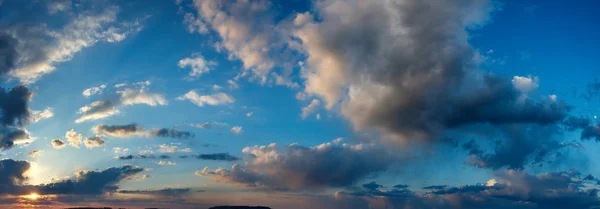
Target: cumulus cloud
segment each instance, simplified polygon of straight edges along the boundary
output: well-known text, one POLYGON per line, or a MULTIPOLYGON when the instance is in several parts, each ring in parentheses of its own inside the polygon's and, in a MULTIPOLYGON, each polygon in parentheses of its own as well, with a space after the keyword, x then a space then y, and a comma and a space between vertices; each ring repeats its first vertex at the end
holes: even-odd
POLYGON ((71 129, 65 133, 65 138, 71 147, 79 148, 79 146, 83 141, 84 137, 82 134, 78 133, 73 129, 71 129))
POLYGON ((523 123, 550 124, 562 120, 570 108, 560 101, 523 99, 521 90, 530 90, 538 83, 536 78, 515 77, 514 85, 510 79, 478 70, 473 58, 477 52, 468 43, 468 30, 487 23, 488 14, 496 8, 492 1, 462 2, 426 1, 355 1, 329 0, 315 5, 315 13, 298 13, 294 20, 295 29, 293 36, 298 39, 301 50, 308 58, 301 65, 305 86, 304 92, 308 95, 315 95, 321 98, 326 108, 330 109, 339 106, 343 115, 350 120, 356 130, 376 130, 392 137, 407 140, 425 139, 436 140, 447 131, 474 124, 516 124, 523 123))
POLYGON ((315 112, 319 105, 320 105, 320 101, 316 99, 313 99, 310 104, 309 104, 305 107, 302 108, 301 118, 304 119, 314 112, 315 112))
POLYGON ((127 165, 121 167, 113 167, 100 171, 80 171, 75 174, 75 178, 63 181, 36 186, 40 193, 47 194, 102 194, 107 192, 112 193, 118 191, 118 183, 124 180, 130 180, 140 178, 140 175, 144 168, 127 165))
POLYGON ((243 128, 240 126, 235 126, 233 127, 232 127, 230 131, 234 134, 237 135, 239 135, 243 133, 243 128))
POLYGON ((326 143, 311 147, 306 147, 295 144, 289 145, 282 150, 278 148, 276 144, 271 144, 267 146, 257 146, 247 147, 242 150, 251 157, 244 160, 244 164, 235 164, 229 169, 220 168, 216 169, 205 168, 194 173, 199 176, 207 176, 219 182, 237 184, 249 187, 274 189, 278 190, 309 189, 332 187, 342 187, 349 186, 370 175, 385 170, 392 161, 392 157, 385 151, 375 145, 361 144, 353 145, 345 144, 341 145, 326 143))
POLYGON ((194 138, 195 135, 193 133, 185 131, 181 131, 173 129, 161 128, 159 129, 151 130, 149 133, 150 136, 164 137, 168 138, 187 139, 194 138))
POLYGON ((512 82, 515 88, 524 93, 528 93, 534 90, 536 90, 539 86, 539 81, 538 77, 534 77, 528 76, 529 77, 514 76, 512 82))
POLYGON ((104 88, 105 90, 106 86, 107 85, 103 84, 102 85, 95 87, 91 87, 87 89, 85 89, 82 93, 83 96, 88 97, 93 96, 91 95, 101 94, 104 88))
POLYGON ((244 70, 244 75, 250 72, 255 79, 262 83, 266 83, 269 75, 273 68, 278 65, 278 60, 285 60, 280 57, 287 53, 282 53, 285 49, 285 39, 281 34, 285 32, 277 27, 273 21, 274 16, 269 10, 272 6, 271 2, 262 0, 258 1, 246 1, 242 0, 228 1, 211 0, 207 1, 199 0, 195 0, 194 3, 197 17, 190 13, 186 14, 185 21, 188 25, 188 31, 197 31, 201 33, 205 33, 209 30, 213 30, 219 37, 220 41, 216 46, 217 50, 222 50, 228 52, 230 58, 239 59, 242 63, 244 70))
POLYGON ((178 64, 179 68, 184 68, 189 67, 190 71, 188 75, 191 77, 200 77, 202 74, 207 73, 217 64, 213 61, 209 61, 205 60, 203 56, 199 55, 194 55, 196 56, 185 58, 179 61, 178 64))
POLYGON ((229 95, 224 93, 214 93, 210 95, 200 95, 193 90, 190 91, 184 95, 177 98, 179 100, 188 100, 194 104, 200 107, 207 105, 215 106, 233 103, 235 99, 229 95))
POLYGON ((163 166, 171 166, 176 165, 176 162, 172 161, 164 161, 162 160, 156 163, 157 164, 163 166))
POLYGON ((104 140, 103 140, 96 136, 97 137, 90 137, 85 140, 84 143, 86 147, 86 148, 90 149, 96 147, 102 146, 105 143, 104 140))
POLYGON ((29 102, 33 94, 26 86, 18 85, 9 90, 0 87, 0 126, 6 127, 7 126, 23 126, 29 123, 31 114, 29 110, 29 102))
POLYGON ((64 148, 67 144, 62 140, 58 139, 53 139, 51 142, 52 147, 56 149, 60 149, 64 148))

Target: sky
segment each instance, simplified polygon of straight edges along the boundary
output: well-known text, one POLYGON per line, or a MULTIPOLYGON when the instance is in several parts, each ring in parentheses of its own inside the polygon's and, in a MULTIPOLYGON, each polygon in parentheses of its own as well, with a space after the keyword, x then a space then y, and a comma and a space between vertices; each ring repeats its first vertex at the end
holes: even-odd
POLYGON ((217 205, 261 205, 273 208, 557 208, 600 208, 600 166, 600 91, 600 33, 599 2, 591 0, 562 1, 470 0, 154 0, 110 1, 66 0, 38 1, 0 0, 0 208, 60 208, 77 206, 207 208, 217 205))

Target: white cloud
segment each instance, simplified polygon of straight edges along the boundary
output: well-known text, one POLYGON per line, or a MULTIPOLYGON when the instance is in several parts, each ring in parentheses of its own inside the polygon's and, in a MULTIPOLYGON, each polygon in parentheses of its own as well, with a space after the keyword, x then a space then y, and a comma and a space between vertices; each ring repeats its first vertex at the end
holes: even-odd
POLYGON ((176 162, 172 161, 162 161, 162 160, 156 163, 159 165, 164 166, 171 166, 176 165, 176 162))
POLYGON ((105 118, 114 115, 118 114, 120 112, 115 105, 108 101, 96 101, 88 105, 84 106, 80 108, 79 113, 83 115, 79 118, 75 120, 76 123, 80 123, 89 120, 95 120, 105 118))
POLYGON ((45 26, 41 26, 25 35, 17 34, 24 31, 13 30, 13 36, 20 40, 20 45, 18 53, 25 58, 21 60, 16 69, 10 73, 13 76, 19 78, 22 82, 27 84, 35 82, 43 75, 51 72, 56 69, 55 65, 64 62, 71 60, 76 54, 85 48, 93 46, 99 42, 107 42, 111 43, 121 41, 130 34, 140 31, 143 28, 139 22, 117 22, 117 14, 120 8, 112 6, 105 9, 102 13, 96 14, 91 14, 87 12, 80 13, 60 30, 56 31, 49 29, 45 26), (36 54, 44 56, 32 56, 36 54))
POLYGON ((534 77, 528 76, 529 77, 514 76, 512 82, 515 88, 519 90, 524 93, 528 93, 535 90, 539 87, 539 81, 538 77, 534 77))
POLYGON ((192 102, 194 104, 198 106, 202 107, 205 105, 212 105, 210 106, 222 105, 232 103, 235 101, 234 98, 224 93, 214 93, 210 95, 199 95, 193 90, 190 91, 184 95, 177 98, 179 100, 188 100, 192 102))
POLYGON ((234 134, 237 135, 239 135, 243 133, 243 129, 242 126, 235 126, 233 127, 232 127, 230 131, 234 134))
POLYGON ((167 145, 165 144, 161 144, 163 145, 159 145, 159 149, 158 152, 163 153, 172 153, 177 152, 178 148, 179 147, 174 145, 172 146, 167 145))
POLYGON ((248 117, 250 117, 255 113, 253 112, 249 112, 245 115, 248 117))
POLYGON ((71 147, 79 148, 79 146, 83 141, 84 136, 81 134, 74 131, 74 129, 70 129, 72 130, 66 132, 65 137, 71 147))
POLYGON ((233 90, 234 89, 238 89, 239 87, 239 85, 233 80, 229 80, 227 81, 229 88, 233 90))
POLYGON ((31 119, 33 123, 39 122, 39 121, 50 118, 54 116, 54 113, 52 112, 52 108, 47 108, 42 111, 35 110, 31 111, 31 119))
POLYGON ((200 55, 195 55, 194 57, 190 57, 182 59, 178 63, 179 68, 184 68, 188 67, 192 70, 188 73, 190 77, 200 77, 201 75, 210 71, 212 67, 216 65, 217 63, 213 61, 208 61, 204 59, 205 58, 200 55))
POLYGON ((310 104, 305 107, 302 108, 301 118, 304 119, 310 115, 311 113, 315 112, 319 105, 320 105, 320 101, 316 99, 313 99, 310 104))
POLYGON ((217 91, 222 89, 222 87, 216 84, 215 83, 212 87, 213 90, 217 91))
POLYGON ((106 88, 106 85, 104 84, 101 85, 96 87, 92 87, 84 90, 82 93, 83 96, 88 97, 93 96, 91 95, 101 94, 104 88, 106 88))
POLYGON ((168 105, 167 101, 162 94, 153 93, 149 93, 147 92, 143 89, 126 89, 121 91, 117 91, 117 93, 121 95, 121 104, 124 105, 145 104, 151 106, 164 105, 168 105))

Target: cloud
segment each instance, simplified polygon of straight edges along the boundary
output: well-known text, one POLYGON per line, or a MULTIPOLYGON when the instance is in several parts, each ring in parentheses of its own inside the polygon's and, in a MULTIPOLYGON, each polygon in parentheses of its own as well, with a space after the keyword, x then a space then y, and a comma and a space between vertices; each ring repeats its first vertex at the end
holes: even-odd
POLYGON ((128 165, 121 167, 113 167, 100 171, 80 171, 76 173, 75 179, 71 179, 59 182, 51 183, 35 187, 43 194, 102 194, 107 192, 112 193, 116 192, 118 189, 118 183, 124 180, 129 180, 138 178, 144 169, 140 167, 135 167, 128 165))
POLYGON ((32 123, 36 123, 42 120, 50 118, 54 116, 54 113, 52 112, 52 108, 47 108, 42 111, 34 110, 30 112, 31 116, 30 120, 31 120, 32 123))
POLYGON ((103 140, 96 136, 97 137, 90 137, 85 140, 84 143, 86 147, 87 148, 91 149, 92 148, 101 146, 105 143, 104 140, 103 140))
POLYGON ((95 87, 91 87, 87 89, 85 89, 82 93, 83 96, 88 97, 93 96, 91 95, 101 94, 104 88, 105 90, 106 86, 107 85, 103 84, 102 85, 95 87))
POLYGON ((509 170, 504 170, 494 173, 498 178, 490 183, 458 186, 430 186, 426 187, 429 191, 423 194, 417 194, 405 189, 387 189, 383 186, 337 192, 335 198, 355 198, 370 201, 377 199, 384 200, 386 207, 401 208, 463 208, 467 209, 484 208, 517 208, 521 209, 530 208, 591 208, 599 206, 597 194, 598 190, 585 185, 595 184, 596 179, 592 176, 584 176, 573 170, 562 172, 555 172, 533 175, 527 173, 523 171, 509 170))
POLYGON ((246 115, 247 117, 251 117, 254 113, 255 112, 250 112, 246 113, 246 115))
POLYGON ((67 144, 62 140, 58 139, 53 139, 51 142, 52 147, 56 149, 60 149, 64 148, 67 144))
POLYGON ((18 85, 8 91, 0 86, 0 126, 6 127, 7 126, 23 126, 29 123, 31 114, 28 105, 33 94, 26 86, 18 85))
POLYGON ((0 57, 3 59, 0 59, 0 79, 4 78, 4 75, 8 74, 14 67, 18 61, 18 56, 17 49, 18 41, 10 35, 0 32, 0 57))
POLYGON ((0 128, 0 150, 6 150, 11 148, 15 145, 24 143, 31 142, 33 139, 28 131, 24 129, 14 128, 0 128))
POLYGON ((29 152, 28 155, 29 157, 34 158, 38 157, 42 152, 42 150, 33 150, 29 152))
POLYGON ((177 152, 178 148, 178 146, 171 146, 163 144, 161 145, 159 145, 159 150, 157 150, 161 153, 172 153, 177 152))
POLYGON ((146 87, 151 84, 149 80, 144 82, 138 82, 133 84, 140 88, 127 88, 116 91, 116 98, 105 100, 101 100, 93 102, 89 105, 86 105, 80 108, 78 113, 83 115, 74 121, 78 123, 84 122, 90 120, 96 120, 101 119, 121 113, 120 112, 119 107, 124 106, 129 106, 139 104, 144 104, 150 106, 163 106, 169 104, 162 94, 147 92, 146 87))
POLYGON ((527 77, 514 76, 512 82, 515 88, 524 93, 528 93, 532 91, 537 89, 539 86, 539 81, 538 77, 534 77, 532 78, 531 76, 527 77))
POLYGON ((235 161, 239 160, 239 158, 235 156, 233 156, 227 153, 216 153, 212 154, 206 154, 192 155, 192 157, 194 157, 198 159, 207 160, 227 161, 235 161))
POLYGON ((305 107, 302 108, 301 118, 304 119, 310 115, 311 113, 315 112, 319 105, 320 105, 320 101, 316 99, 313 99, 310 104, 305 107))
POLYGON ((117 108, 112 102, 108 101, 96 101, 88 105, 84 106, 80 108, 79 113, 83 115, 79 118, 74 121, 77 123, 79 123, 90 120, 96 120, 108 117, 120 113, 120 112, 117 108))
POLYGON ((588 139, 595 138, 596 141, 600 141, 600 123, 594 126, 589 126, 583 129, 581 137, 583 139, 588 139))
POLYGON ((193 127, 204 129, 209 129, 211 128, 211 124, 207 122, 200 124, 191 124, 192 128, 193 127))
MULTIPOLYGON (((67 24, 60 26, 56 29, 47 27, 47 24, 27 25, 16 23, 9 23, 10 26, 3 29, 0 34, 3 34, 0 39, 7 43, 7 49, 2 49, 3 53, 11 54, 3 65, 10 67, 8 73, 12 76, 20 79, 22 83, 29 84, 35 82, 42 76, 54 71, 56 69, 55 65, 71 60, 77 53, 86 48, 94 46, 97 42, 105 42, 112 43, 121 41, 129 35, 139 31, 143 28, 138 21, 131 22, 125 21, 117 21, 117 15, 120 8, 113 6, 109 6, 99 10, 90 10, 80 11, 68 20, 67 24)), ((3 73, 7 72, 5 69, 3 73)))
POLYGON ((192 190, 189 188, 162 188, 164 189, 152 190, 122 190, 118 191, 119 193, 132 194, 141 194, 160 195, 170 196, 173 195, 180 195, 185 194, 190 192, 192 190))
POLYGON ((27 178, 24 174, 31 168, 30 164, 26 161, 17 161, 10 159, 4 159, 0 161, 0 193, 10 193, 17 189, 15 188, 22 184, 27 178))
POLYGON ((229 169, 220 168, 216 169, 205 168, 194 173, 199 176, 207 176, 218 182, 235 184, 257 188, 265 188, 279 190, 297 190, 321 188, 350 186, 369 175, 385 170, 392 161, 392 157, 385 151, 373 145, 364 144, 352 145, 347 144, 339 145, 326 143, 311 147, 306 147, 295 144, 289 145, 283 150, 279 150, 276 145, 245 147, 242 152, 247 153, 250 157, 244 160, 243 164, 235 164, 229 169))
POLYGON ((273 20, 274 16, 269 10, 272 6, 271 2, 262 0, 258 1, 246 1, 242 0, 228 1, 218 1, 212 0, 208 1, 196 0, 194 4, 197 14, 197 18, 190 13, 186 14, 185 21, 188 25, 188 31, 197 31, 201 33, 205 33, 209 30, 213 30, 220 38, 220 42, 216 45, 217 50, 222 50, 228 52, 231 59, 239 59, 242 63, 244 70, 244 74, 251 72, 253 77, 262 83, 266 82, 271 71, 278 64, 278 60, 286 60, 281 58, 285 54, 285 38, 280 34, 284 33, 280 28, 276 27, 273 20))
POLYGON ((167 138, 186 139, 194 138, 195 136, 193 133, 185 131, 181 131, 173 129, 161 128, 159 129, 151 130, 149 133, 150 136, 164 137, 167 138))
POLYGON ((232 127, 230 131, 234 134, 237 135, 239 135, 243 133, 243 128, 240 126, 235 126, 233 127, 232 127))
POLYGON ((91 129, 95 134, 100 135, 123 138, 138 136, 143 137, 162 137, 167 138, 188 139, 196 137, 193 133, 185 131, 181 131, 173 129, 164 128, 160 128, 151 130, 147 130, 141 126, 135 123, 120 125, 108 125, 100 124, 91 129))
POLYGON ((176 165, 176 162, 172 161, 162 161, 162 160, 156 163, 157 164, 163 166, 171 166, 176 165))
MULTIPOLYGON (((316 95, 322 99, 326 108, 330 109, 339 106, 343 115, 350 120, 356 130, 376 130, 399 140, 436 140, 447 131, 474 124, 515 124, 524 123, 551 124, 563 119, 569 109, 565 103, 547 100, 521 99, 522 92, 513 85, 510 79, 479 71, 473 58, 477 52, 468 43, 467 29, 473 29, 486 23, 490 12, 496 10, 492 1, 467 2, 421 1, 344 1, 330 0, 316 5, 315 13, 301 13, 296 16, 294 37, 299 40, 302 52, 308 57, 301 65, 305 82, 304 92, 309 95, 316 95)), ((516 82, 520 88, 529 78, 517 77, 516 82)), ((530 86, 537 82, 531 77, 530 86)))
POLYGON ((168 104, 166 100, 163 95, 154 93, 149 93, 143 89, 126 89, 116 92, 121 95, 120 104, 125 105, 145 104, 149 106, 166 105, 168 104))
POLYGON ((100 124, 92 128, 93 132, 98 135, 105 135, 113 137, 123 137, 140 136, 146 134, 146 130, 142 127, 137 124, 133 123, 132 124, 118 125, 108 125, 100 124))
MULTIPOLYGON (((225 153, 212 153, 210 154, 205 154, 183 155, 179 155, 179 159, 184 159, 193 158, 201 160, 225 161, 237 161, 241 158, 225 153)), ((171 159, 172 157, 168 155, 161 155, 157 156, 149 154, 141 154, 137 155, 130 155, 120 156, 116 159, 122 160, 145 159, 171 159)), ((159 150, 159 152, 164 153, 170 153, 181 152, 181 149, 179 149, 175 146, 173 147, 169 146, 165 146, 160 148, 165 150, 159 150)), ((167 161, 163 162, 166 163, 167 161)))
POLYGON ((79 148, 79 146, 83 141, 84 137, 82 134, 78 133, 73 129, 71 129, 65 133, 65 138, 71 147, 79 148))
POLYGON ((192 102, 194 104, 200 107, 207 105, 215 106, 233 103, 235 99, 227 94, 223 93, 214 93, 210 95, 199 95, 193 90, 190 91, 184 95, 177 98, 179 100, 188 100, 192 102))
POLYGON ((213 61, 209 61, 205 60, 203 56, 199 55, 194 55, 196 56, 185 58, 183 59, 178 62, 178 67, 180 68, 184 68, 189 67, 191 70, 188 75, 191 77, 200 77, 202 74, 207 73, 211 70, 211 68, 215 66, 217 63, 213 61))

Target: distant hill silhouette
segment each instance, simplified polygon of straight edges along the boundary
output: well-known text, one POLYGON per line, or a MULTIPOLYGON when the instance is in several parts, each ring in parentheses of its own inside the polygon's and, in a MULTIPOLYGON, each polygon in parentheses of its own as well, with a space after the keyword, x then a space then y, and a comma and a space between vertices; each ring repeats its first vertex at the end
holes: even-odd
POLYGON ((270 207, 260 206, 215 206, 208 209, 271 209, 270 207))

